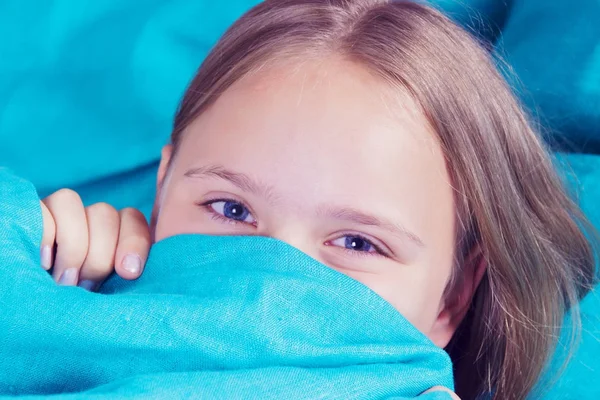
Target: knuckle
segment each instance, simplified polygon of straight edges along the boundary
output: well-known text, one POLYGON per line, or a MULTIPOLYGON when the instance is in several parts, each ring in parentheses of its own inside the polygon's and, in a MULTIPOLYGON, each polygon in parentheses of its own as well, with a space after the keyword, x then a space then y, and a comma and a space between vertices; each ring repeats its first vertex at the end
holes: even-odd
POLYGON ((54 198, 54 199, 62 201, 75 202, 80 202, 81 200, 78 194, 74 190, 66 188, 62 188, 50 196, 54 198))
POLYGON ((111 274, 114 268, 113 263, 99 262, 87 262, 87 260, 82 269, 82 275, 92 278, 101 279, 111 274))
POLYGON ((86 276, 92 275, 95 277, 100 277, 104 275, 108 275, 114 270, 114 249, 110 251, 106 251, 101 248, 91 248, 87 255, 83 264, 82 269, 86 276))
POLYGON ((81 265, 85 259, 88 251, 87 241, 79 241, 72 237, 70 237, 57 243, 59 247, 59 251, 62 257, 69 261, 74 265, 81 265))
POLYGON ((121 210, 120 213, 122 218, 129 218, 138 220, 140 219, 144 219, 144 217, 142 213, 138 210, 134 208, 130 207, 121 210))
POLYGON ((111 273, 113 269, 113 260, 86 260, 86 261, 82 268, 86 273, 94 275, 101 275, 105 274, 107 275, 111 273))
POLYGON ((149 248, 151 244, 150 239, 144 236, 135 235, 129 237, 123 238, 122 247, 129 249, 141 251, 149 248))
POLYGON ((87 211, 89 214, 93 214, 103 219, 114 220, 118 220, 118 213, 116 209, 107 203, 102 202, 96 203, 87 207, 87 211))

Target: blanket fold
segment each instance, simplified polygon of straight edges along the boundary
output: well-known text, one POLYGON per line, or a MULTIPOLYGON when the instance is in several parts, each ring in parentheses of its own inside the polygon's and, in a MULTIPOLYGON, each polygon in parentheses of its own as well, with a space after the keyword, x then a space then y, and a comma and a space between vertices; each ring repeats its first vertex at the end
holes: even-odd
MULTIPOLYGON (((198 235, 177 236, 161 241, 153 247, 143 277, 130 283, 115 276, 105 283, 100 294, 87 292, 77 287, 58 287, 39 265, 39 243, 41 236, 41 219, 37 196, 30 185, 0 169, 0 303, 2 310, 0 321, 0 396, 59 396, 63 398, 198 398, 217 399, 256 398, 317 399, 409 399, 436 385, 452 388, 452 367, 447 354, 435 346, 386 302, 365 286, 323 265, 285 243, 272 239, 256 237, 217 237, 198 235)), ((418 398, 447 399, 446 393, 431 393, 418 398)))

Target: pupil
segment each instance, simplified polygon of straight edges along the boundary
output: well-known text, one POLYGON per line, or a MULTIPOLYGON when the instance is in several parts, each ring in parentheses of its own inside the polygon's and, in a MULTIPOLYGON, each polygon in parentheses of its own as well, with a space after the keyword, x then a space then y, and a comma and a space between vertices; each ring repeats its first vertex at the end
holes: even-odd
POLYGON ((369 243, 363 239, 359 237, 347 237, 345 241, 346 248, 347 248, 358 251, 369 251, 370 247, 369 243))
POLYGON ((248 212, 244 208, 241 204, 233 202, 226 202, 224 209, 224 213, 227 218, 238 220, 244 220, 246 217, 248 212))

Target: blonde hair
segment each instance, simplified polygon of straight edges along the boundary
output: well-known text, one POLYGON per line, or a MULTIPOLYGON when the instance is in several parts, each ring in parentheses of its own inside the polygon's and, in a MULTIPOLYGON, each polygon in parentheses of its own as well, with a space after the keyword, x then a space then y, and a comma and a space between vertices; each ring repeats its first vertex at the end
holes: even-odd
POLYGON ((577 325, 577 302, 590 288, 594 280, 595 254, 584 232, 592 232, 585 219, 565 192, 544 146, 532 129, 525 114, 496 68, 488 52, 467 33, 433 8, 407 1, 363 0, 267 0, 246 13, 228 30, 205 60, 187 91, 175 119, 172 141, 176 150, 187 126, 237 80, 272 60, 310 53, 314 55, 341 55, 365 67, 392 86, 411 94, 438 135, 454 186, 458 221, 455 280, 460 279, 460 269, 465 256, 478 245, 487 263, 487 271, 474 297, 471 308, 447 349, 454 361, 457 393, 465 400, 490 391, 496 399, 522 399, 533 389, 553 351, 565 313, 570 307, 577 325))

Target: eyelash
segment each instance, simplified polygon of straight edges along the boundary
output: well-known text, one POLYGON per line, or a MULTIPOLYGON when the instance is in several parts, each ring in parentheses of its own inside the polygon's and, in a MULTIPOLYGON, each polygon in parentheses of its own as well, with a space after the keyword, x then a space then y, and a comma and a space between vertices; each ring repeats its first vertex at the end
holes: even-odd
POLYGON ((244 222, 242 222, 227 218, 211 210, 208 211, 211 212, 211 218, 214 220, 222 222, 231 225, 237 225, 244 222))
POLYGON ((237 221, 226 217, 216 212, 212 209, 211 204, 219 202, 233 202, 241 204, 244 207, 253 215, 253 210, 242 201, 237 199, 229 198, 216 198, 197 204, 206 210, 210 214, 212 219, 215 220, 232 225, 244 224, 247 225, 256 226, 253 224, 251 224, 240 221, 237 221))
MULTIPOLYGON (((254 224, 250 224, 228 218, 216 212, 212 209, 211 204, 218 202, 235 202, 240 204, 249 210, 252 215, 254 211, 241 200, 230 198, 214 198, 198 204, 198 205, 206 210, 210 215, 212 219, 221 222, 232 225, 245 224, 255 226, 254 224)), ((335 247, 353 257, 373 257, 373 256, 389 258, 390 257, 387 252, 382 250, 380 246, 376 245, 374 242, 363 235, 354 233, 346 232, 337 237, 352 236, 357 237, 369 243, 375 250, 375 252, 362 252, 337 246, 327 245, 330 246, 335 247)))
POLYGON ((342 233, 339 237, 350 236, 357 237, 369 243, 375 250, 375 252, 363 252, 350 249, 344 247, 344 248, 336 246, 331 247, 336 247, 340 250, 347 253, 353 257, 373 257, 373 256, 389 258, 390 257, 386 251, 382 250, 380 246, 376 245, 373 241, 364 236, 359 234, 346 232, 347 233, 342 233))

